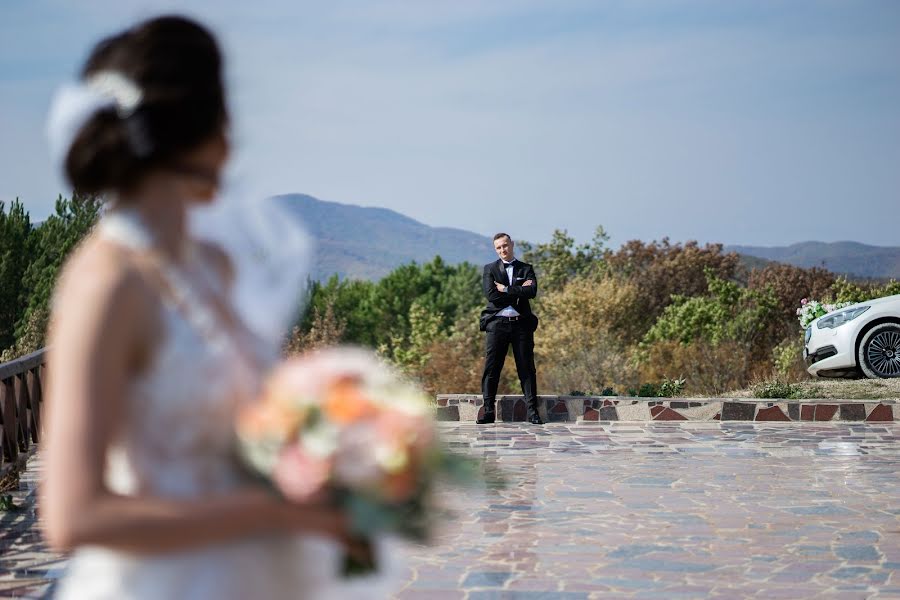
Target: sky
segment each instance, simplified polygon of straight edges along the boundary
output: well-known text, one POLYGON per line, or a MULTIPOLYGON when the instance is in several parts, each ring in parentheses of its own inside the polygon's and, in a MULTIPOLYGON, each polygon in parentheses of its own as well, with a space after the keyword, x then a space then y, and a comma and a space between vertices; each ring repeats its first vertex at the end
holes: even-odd
POLYGON ((554 229, 565 229, 579 241, 588 241, 599 224, 608 231, 613 247, 629 239, 714 242, 771 246, 813 240, 900 246, 896 221, 900 182, 900 3, 893 0, 726 0, 498 0, 276 1, 197 0, 126 2, 119 0, 0 0, 0 200, 21 199, 35 221, 48 216, 58 194, 69 194, 48 157, 43 124, 54 88, 75 76, 94 42, 142 19, 172 10, 197 18, 214 29, 226 53, 237 179, 260 194, 307 193, 324 200, 392 209, 430 225, 462 228, 487 235, 502 231, 533 242, 548 241, 554 229))

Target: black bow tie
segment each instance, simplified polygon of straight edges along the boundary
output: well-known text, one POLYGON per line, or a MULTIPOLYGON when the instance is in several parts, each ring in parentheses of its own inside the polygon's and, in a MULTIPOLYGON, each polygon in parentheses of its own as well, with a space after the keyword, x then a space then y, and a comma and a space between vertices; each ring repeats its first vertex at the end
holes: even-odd
POLYGON ((501 261, 505 268, 512 266, 514 266, 515 262, 516 261, 508 262, 501 261))

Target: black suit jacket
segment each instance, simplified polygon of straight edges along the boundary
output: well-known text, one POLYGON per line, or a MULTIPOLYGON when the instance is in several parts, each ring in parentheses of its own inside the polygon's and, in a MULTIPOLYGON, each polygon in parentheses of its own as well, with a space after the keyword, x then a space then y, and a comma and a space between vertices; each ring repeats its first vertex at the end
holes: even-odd
POLYGON ((487 301, 487 307, 481 312, 480 323, 481 331, 487 331, 490 327, 496 316, 503 308, 511 306, 520 314, 525 324, 533 331, 537 328, 538 320, 531 310, 529 300, 535 298, 537 293, 537 278, 532 265, 516 260, 513 264, 513 281, 509 281, 506 270, 500 259, 496 261, 485 265, 483 271, 483 291, 487 301), (509 287, 506 292, 501 292, 496 289, 495 281, 509 287), (522 285, 526 280, 531 280, 534 284, 526 287, 522 285))

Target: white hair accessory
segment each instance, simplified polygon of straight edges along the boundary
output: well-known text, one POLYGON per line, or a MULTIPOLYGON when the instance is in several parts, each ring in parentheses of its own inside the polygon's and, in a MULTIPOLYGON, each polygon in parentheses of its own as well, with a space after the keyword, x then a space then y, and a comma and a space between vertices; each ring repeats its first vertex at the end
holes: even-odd
POLYGON ((86 81, 85 85, 99 94, 112 99, 121 118, 126 118, 133 114, 141 102, 143 95, 141 90, 133 81, 116 71, 100 71, 90 76, 86 81))
POLYGON ((143 96, 139 87, 131 80, 120 73, 113 71, 101 71, 90 76, 86 81, 75 84, 64 84, 56 93, 51 104, 46 130, 52 160, 65 177, 64 162, 73 141, 88 120, 100 110, 114 106, 119 117, 125 119, 132 115, 139 106, 143 96))

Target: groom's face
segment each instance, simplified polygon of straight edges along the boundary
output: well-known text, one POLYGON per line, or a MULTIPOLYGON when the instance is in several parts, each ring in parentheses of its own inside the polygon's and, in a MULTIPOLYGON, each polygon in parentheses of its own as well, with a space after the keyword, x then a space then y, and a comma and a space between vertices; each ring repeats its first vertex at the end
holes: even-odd
POLYGON ((502 260, 507 262, 511 260, 513 256, 514 242, 507 236, 494 240, 494 248, 498 255, 502 260))

